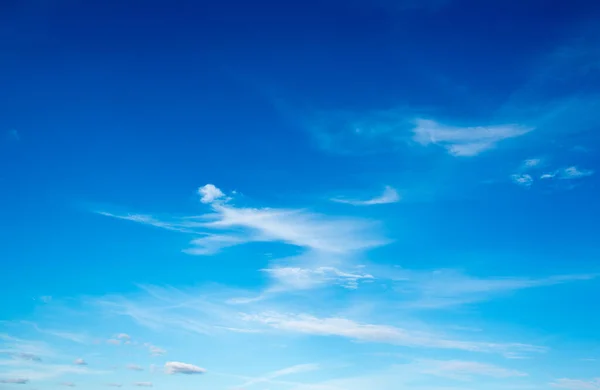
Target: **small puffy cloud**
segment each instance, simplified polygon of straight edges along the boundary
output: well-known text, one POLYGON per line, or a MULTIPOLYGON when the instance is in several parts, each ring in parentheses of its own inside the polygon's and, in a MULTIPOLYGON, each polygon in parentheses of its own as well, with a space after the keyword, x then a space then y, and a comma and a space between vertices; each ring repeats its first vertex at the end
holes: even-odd
POLYGON ((168 374, 184 374, 188 375, 195 374, 202 374, 206 372, 206 369, 191 364, 179 362, 167 362, 165 365, 165 372, 168 374))
POLYGON ((138 365, 134 364, 130 364, 126 366, 127 369, 133 371, 144 371, 144 368, 138 365))
POLYGON ((533 183, 533 178, 531 175, 527 174, 514 174, 510 176, 512 182, 520 186, 526 187, 530 187, 533 183))
POLYGON ((201 197, 201 202, 207 204, 212 203, 217 200, 224 197, 226 195, 218 188, 212 184, 206 184, 198 189, 198 193, 201 197))
POLYGON ((115 345, 119 345, 121 344, 121 340, 115 339, 110 339, 106 341, 108 344, 115 345))
POLYGON ((0 379, 0 383, 5 384, 27 384, 29 381, 29 379, 23 378, 9 378, 5 379, 0 379))
POLYGON ((358 206, 364 206, 386 204, 394 203, 399 202, 401 198, 397 191, 393 188, 389 186, 386 186, 383 193, 379 196, 371 199, 363 200, 358 200, 335 198, 330 200, 335 202, 340 203, 348 204, 358 206))
POLYGON ((80 358, 76 359, 73 363, 76 365, 84 366, 88 364, 84 359, 80 358))
POLYGON ((151 382, 136 382, 132 385, 139 387, 153 387, 153 383, 151 382))
POLYGON ((445 148, 451 156, 466 157, 475 156, 483 152, 495 147, 497 143, 505 139, 514 138, 525 134, 534 129, 513 124, 490 126, 458 127, 443 125, 432 120, 418 119, 413 130, 414 135, 413 140, 422 145, 436 144, 445 148))
POLYGON ((523 169, 529 169, 537 167, 541 165, 542 161, 540 158, 530 158, 532 159, 527 159, 523 161, 522 166, 523 169))
POLYGON ((121 333, 117 335, 116 338, 120 340, 129 341, 131 340, 131 337, 127 334, 125 333, 121 333))
POLYGON ((584 170, 586 169, 581 170, 574 166, 573 166, 563 169, 560 176, 561 179, 576 179, 590 176, 595 172, 592 170, 584 170))

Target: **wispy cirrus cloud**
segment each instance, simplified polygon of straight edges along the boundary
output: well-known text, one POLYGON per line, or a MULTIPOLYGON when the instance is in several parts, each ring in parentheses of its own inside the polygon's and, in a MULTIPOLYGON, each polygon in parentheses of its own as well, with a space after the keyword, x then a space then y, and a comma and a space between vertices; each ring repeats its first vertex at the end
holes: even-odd
POLYGON ((213 254, 226 247, 252 242, 280 242, 320 252, 343 253, 359 251, 387 243, 375 232, 376 224, 370 221, 354 218, 334 217, 298 209, 251 208, 238 207, 217 201, 221 196, 216 197, 217 188, 209 184, 199 189, 203 202, 210 205, 212 212, 203 215, 172 219, 168 221, 161 221, 149 216, 137 215, 117 215, 105 212, 98 212, 102 215, 127 220, 165 229, 201 235, 191 241, 192 247, 185 250, 188 254, 203 255, 213 254))
POLYGON ((534 288, 557 285, 571 282, 591 280, 597 278, 597 274, 582 274, 558 275, 542 278, 489 277, 485 278, 471 276, 455 270, 449 269, 436 270, 428 272, 398 269, 388 272, 389 277, 394 280, 397 290, 402 293, 406 300, 408 306, 415 308, 428 309, 436 309, 455 306, 484 301, 499 296, 520 290, 534 288))
POLYGON ((224 303, 231 294, 223 295, 214 291, 207 295, 199 291, 184 292, 179 290, 152 287, 148 289, 152 295, 143 295, 134 300, 121 298, 110 301, 106 298, 98 304, 108 313, 127 316, 144 326, 156 330, 216 335, 231 332, 242 334, 303 335, 317 337, 335 337, 355 341, 418 348, 453 350, 500 354, 504 355, 537 353, 544 352, 547 348, 521 343, 490 342, 450 336, 445 333, 429 329, 425 330, 413 325, 400 327, 357 320, 340 315, 334 316, 319 316, 296 310, 286 306, 280 310, 276 309, 282 302, 250 304, 241 310, 237 306, 224 303), (212 300, 216 297, 221 297, 216 301, 212 300))
POLYGON ((322 115, 320 120, 309 126, 322 148, 335 152, 350 153, 396 149, 409 145, 411 141, 423 146, 434 145, 442 147, 451 155, 458 157, 473 157, 496 147, 501 141, 522 136, 534 130, 532 126, 510 123, 473 126, 447 125, 425 116, 416 109, 397 109, 365 112, 361 114, 353 114, 341 112, 332 112, 322 115))
POLYGON ((85 333, 64 331, 65 330, 48 329, 40 326, 36 323, 29 321, 21 321, 20 323, 28 325, 34 328, 37 332, 66 340, 76 343, 83 344, 89 344, 92 340, 90 336, 85 333))
POLYGON ((270 383, 274 380, 286 376, 303 373, 319 370, 320 366, 316 364, 299 364, 271 372, 260 377, 250 379, 245 382, 236 388, 244 389, 257 384, 264 383, 270 383))
POLYGON ((288 267, 280 267, 268 268, 263 270, 275 281, 275 285, 270 289, 275 291, 280 290, 301 290, 314 288, 321 285, 330 284, 338 285, 348 289, 354 289, 358 288, 358 283, 366 281, 371 281, 375 278, 368 273, 350 272, 344 272, 337 268, 321 266, 314 268, 288 267))
POLYGON ((151 382, 134 382, 133 385, 137 387, 153 387, 153 383, 151 382))
POLYGON ((383 192, 380 196, 365 200, 348 199, 340 198, 332 198, 331 200, 334 202, 347 204, 357 206, 362 206, 377 205, 395 203, 399 202, 401 198, 397 191, 393 188, 389 186, 386 186, 383 192))
POLYGON ((420 360, 413 364, 416 370, 422 373, 452 379, 469 381, 477 377, 508 378, 513 377, 524 377, 528 375, 523 372, 494 365, 480 362, 455 360, 420 360))
POLYGON ((583 380, 575 379, 561 378, 551 383, 550 385, 556 388, 571 390, 596 390, 600 389, 600 378, 593 379, 589 380, 583 380))
POLYGON ((275 312, 266 312, 257 314, 247 314, 242 317, 247 321, 260 323, 279 331, 289 332, 317 336, 333 336, 346 338, 357 341, 389 344, 410 347, 441 349, 451 349, 475 352, 498 353, 502 354, 511 352, 530 353, 537 353, 544 352, 545 348, 528 344, 516 343, 495 343, 454 339, 443 335, 395 327, 395 326, 360 323, 346 318, 334 317, 319 318, 308 314, 283 314, 275 312))
POLYGON ((415 128, 413 129, 414 135, 413 139, 418 143, 425 146, 432 144, 438 145, 444 147, 450 155, 461 157, 471 157, 493 148, 501 141, 507 139, 521 136, 533 130, 532 128, 514 124, 483 126, 462 127, 443 125, 433 120, 417 119, 415 128))

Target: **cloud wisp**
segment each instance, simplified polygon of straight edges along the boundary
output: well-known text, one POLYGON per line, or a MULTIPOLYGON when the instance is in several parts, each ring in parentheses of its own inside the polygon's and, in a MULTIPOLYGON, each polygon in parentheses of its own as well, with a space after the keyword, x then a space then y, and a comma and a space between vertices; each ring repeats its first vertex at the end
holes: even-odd
POLYGON ((395 280, 395 288, 406 297, 406 305, 413 308, 426 309, 437 309, 456 306, 484 301, 499 296, 520 290, 534 288, 557 285, 571 282, 591 280, 597 278, 597 274, 585 274, 557 275, 539 279, 510 277, 502 278, 485 278, 475 277, 450 269, 442 269, 429 272, 419 272, 408 270, 398 269, 389 273, 389 277, 395 280))
POLYGON ((347 204, 357 206, 363 206, 378 205, 395 203, 400 202, 401 198, 397 191, 393 188, 389 186, 386 186, 383 192, 380 196, 365 200, 348 199, 340 198, 333 198, 331 199, 333 202, 347 204))
POLYGON ((252 314, 242 316, 246 321, 259 323, 280 331, 317 336, 334 336, 346 338, 355 341, 379 343, 410 347, 460 350, 474 352, 497 353, 503 354, 512 353, 537 353, 544 352, 545 348, 528 344, 514 343, 496 343, 460 340, 446 337, 443 335, 400 328, 392 326, 360 323, 346 318, 334 317, 321 318, 306 314, 297 314, 293 315, 274 312, 264 312, 266 313, 252 314))
POLYGON ((194 255, 208 255, 216 253, 224 248, 251 242, 280 242, 315 251, 339 254, 360 251, 385 244, 387 241, 377 235, 375 223, 364 219, 336 217, 315 213, 300 209, 247 208, 235 206, 222 201, 225 195, 211 183, 198 189, 202 202, 210 206, 213 212, 202 215, 179 218, 163 221, 147 215, 118 215, 106 212, 98 212, 102 215, 131 221, 168 230, 200 235, 191 241, 191 247, 184 252, 194 255))
POLYGON ((571 390, 600 390, 600 378, 588 380, 571 379, 567 378, 561 378, 551 383, 550 385, 556 388, 571 390))
POLYGON ((504 378, 519 377, 524 377, 528 374, 517 370, 509 369, 494 365, 479 362, 455 360, 421 360, 413 364, 416 370, 422 373, 451 379, 468 381, 478 377, 504 378))
POLYGON ((250 379, 245 382, 236 388, 244 389, 257 384, 264 383, 271 383, 272 381, 282 377, 319 370, 320 366, 316 364, 300 364, 271 372, 260 377, 250 379))
POLYGON ((475 156, 483 152, 495 147, 498 142, 507 139, 521 136, 533 130, 532 128, 522 126, 513 124, 490 126, 458 127, 443 125, 433 120, 417 119, 415 128, 413 129, 414 135, 413 139, 418 143, 425 146, 432 144, 439 145, 445 148, 450 155, 461 157, 468 157, 475 156))

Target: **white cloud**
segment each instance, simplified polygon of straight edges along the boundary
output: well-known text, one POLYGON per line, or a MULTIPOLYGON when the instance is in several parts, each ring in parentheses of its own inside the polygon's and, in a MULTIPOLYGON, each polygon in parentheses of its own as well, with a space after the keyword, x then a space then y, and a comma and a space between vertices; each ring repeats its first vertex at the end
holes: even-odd
POLYGON ((185 374, 189 375, 194 374, 202 374, 206 372, 206 369, 191 364, 179 362, 167 362, 165 365, 165 372, 168 374, 185 374))
POLYGON ((128 334, 122 333, 121 333, 117 335, 116 338, 121 340, 130 341, 131 339, 131 338, 128 334))
POLYGON ((76 359, 73 363, 73 364, 82 366, 86 366, 88 364, 84 359, 80 358, 76 359))
POLYGON ((226 195, 218 188, 212 184, 206 184, 198 189, 198 194, 201 195, 201 203, 212 203, 217 200, 222 198, 226 195))
POLYGON ((153 383, 151 382, 136 382, 132 385, 139 387, 153 387, 153 383))
POLYGON ((117 339, 110 339, 106 341, 108 344, 115 345, 121 345, 121 340, 117 339))
POLYGON ((415 364, 417 370, 422 373, 459 380, 470 380, 474 377, 480 376, 498 378, 521 377, 527 376, 527 374, 519 371, 488 364, 478 362, 454 360, 421 360, 415 364))
POLYGON ((542 161, 540 158, 530 158, 532 159, 527 159, 523 161, 522 165, 522 169, 526 169, 524 170, 531 169, 537 167, 541 165, 542 161))
POLYGON ((550 173, 545 173, 540 176, 540 179, 551 179, 555 177, 557 173, 555 172, 548 172, 550 173))
POLYGON ((417 119, 415 128, 413 129, 414 135, 413 139, 417 142, 423 145, 436 144, 442 146, 447 149, 448 153, 455 156, 475 156, 487 150, 494 148, 499 141, 520 136, 530 132, 532 128, 511 124, 495 126, 455 127, 443 125, 431 120, 417 119))
POLYGON ((294 315, 271 312, 259 314, 246 314, 242 316, 245 321, 258 322, 278 330, 283 331, 306 334, 317 336, 333 336, 344 337, 352 340, 366 342, 383 343, 411 347, 420 347, 442 349, 452 349, 476 352, 505 353, 514 351, 525 352, 545 352, 544 348, 526 344, 514 343, 494 343, 458 340, 431 333, 405 329, 386 325, 362 324, 348 319, 335 317, 325 318, 319 318, 305 314, 294 315))
POLYGON ((247 238, 253 241, 278 241, 301 247, 324 252, 341 253, 366 249, 370 247, 381 245, 384 241, 373 237, 369 230, 373 225, 365 221, 349 218, 342 218, 330 217, 301 210, 281 209, 260 209, 225 207, 216 205, 215 210, 218 214, 216 220, 203 224, 207 228, 228 230, 226 229, 243 228, 248 230, 247 238))
POLYGON ((593 175, 595 171, 584 169, 580 169, 575 166, 571 166, 569 167, 560 169, 542 174, 539 179, 552 179, 556 178, 564 180, 568 180, 579 179, 593 175))
POLYGON ((574 166, 573 166, 566 168, 561 172, 560 177, 562 179, 576 179, 590 176, 595 172, 592 170, 581 170, 574 166))
POLYGON ((343 203, 358 206, 378 205, 383 204, 387 204, 399 202, 401 198, 397 191, 393 188, 389 186, 386 186, 383 193, 379 196, 371 199, 365 200, 356 200, 336 198, 330 199, 333 201, 339 203, 343 203))
POLYGON ((563 378, 557 380, 551 384, 553 387, 571 390, 600 390, 600 378, 589 380, 580 380, 563 378))
POLYGON ((122 384, 118 383, 108 383, 107 386, 110 387, 118 387, 118 388, 122 387, 122 384))
POLYGON ((97 214, 105 216, 139 223, 167 230, 180 232, 183 233, 194 233, 194 231, 190 229, 187 229, 181 226, 178 226, 172 223, 162 221, 148 215, 136 214, 119 215, 103 211, 99 211, 97 214))
POLYGON ((531 175, 527 174, 512 174, 510 177, 512 182, 520 186, 526 187, 530 187, 533 183, 533 178, 531 175))
POLYGON ((309 289, 326 284, 336 284, 348 289, 357 289, 360 281, 370 281, 374 279, 373 275, 357 273, 344 272, 334 267, 326 267, 323 266, 314 268, 288 267, 275 267, 262 270, 267 273, 276 282, 276 286, 272 289, 295 290, 309 289))
POLYGON ((161 221, 149 216, 132 215, 122 216, 104 212, 98 214, 132 221, 171 230, 202 235, 202 237, 192 240, 192 247, 184 251, 190 254, 203 255, 215 253, 226 247, 251 242, 281 242, 316 251, 334 253, 346 253, 360 251, 388 243, 378 236, 375 223, 363 219, 335 217, 314 213, 301 209, 241 208, 215 202, 210 204, 214 212, 204 215, 180 218, 169 222, 161 221))
POLYGON ((71 382, 62 382, 61 384, 62 386, 71 387, 76 387, 75 383, 71 382))
POLYGON ((144 371, 144 368, 138 365, 134 364, 129 364, 125 367, 129 370, 134 371, 144 371))

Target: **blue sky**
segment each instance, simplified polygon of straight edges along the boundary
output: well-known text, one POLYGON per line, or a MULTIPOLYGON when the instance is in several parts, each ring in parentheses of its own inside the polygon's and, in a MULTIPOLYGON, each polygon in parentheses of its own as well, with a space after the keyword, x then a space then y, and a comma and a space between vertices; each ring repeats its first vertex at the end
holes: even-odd
POLYGON ((2 282, 0 286, 0 389, 123 388, 255 390, 451 390, 600 389, 600 314, 596 307, 600 289, 598 198, 600 102, 600 3, 591 1, 521 1, 413 0, 265 2, 122 1, 110 2, 24 0, 0 5, 0 186, 2 282))

